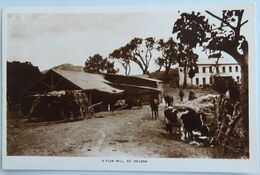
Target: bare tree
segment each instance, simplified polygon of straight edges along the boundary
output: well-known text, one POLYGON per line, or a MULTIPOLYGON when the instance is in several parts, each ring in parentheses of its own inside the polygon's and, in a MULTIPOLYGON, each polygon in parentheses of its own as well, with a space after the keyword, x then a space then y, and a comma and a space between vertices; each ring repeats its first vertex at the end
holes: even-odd
POLYGON ((132 39, 127 45, 122 48, 126 49, 129 52, 130 56, 130 60, 137 64, 144 74, 148 74, 149 73, 148 69, 152 58, 152 52, 155 47, 155 42, 154 38, 150 37, 149 37, 145 39, 137 38, 132 39))

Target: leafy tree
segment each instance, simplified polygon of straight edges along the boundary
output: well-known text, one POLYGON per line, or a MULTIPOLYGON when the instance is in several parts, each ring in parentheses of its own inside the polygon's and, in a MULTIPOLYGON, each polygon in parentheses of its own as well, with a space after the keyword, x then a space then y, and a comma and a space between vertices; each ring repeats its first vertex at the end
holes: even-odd
MULTIPOLYGON (((205 42, 204 38, 206 38, 207 33, 210 29, 210 25, 208 24, 208 20, 203 16, 200 15, 200 13, 195 14, 193 11, 191 14, 187 13, 183 13, 181 14, 181 18, 176 21, 173 28, 173 33, 177 33, 177 39, 180 39, 180 41, 184 46, 184 47, 186 54, 184 54, 182 58, 182 62, 181 66, 183 67, 184 75, 184 82, 183 86, 186 87, 187 85, 187 67, 190 67, 189 72, 194 69, 195 63, 196 63, 198 59, 198 55, 194 54, 191 49, 195 48, 199 43, 200 47, 205 42), (196 18, 196 20, 193 19, 196 18)), ((190 76, 190 73, 188 77, 193 77, 191 79, 196 75, 190 76)))
POLYGON ((187 74, 189 73, 189 76, 192 79, 194 77, 196 72, 194 72, 194 75, 190 73, 191 72, 197 68, 198 55, 194 53, 192 49, 190 47, 184 46, 183 48, 182 46, 181 52, 179 54, 177 61, 182 68, 183 66, 184 82, 183 87, 187 87, 187 74))
POLYGON ((156 63, 159 67, 157 71, 158 72, 160 72, 162 68, 163 66, 164 68, 164 58, 160 57, 158 57, 155 61, 155 65, 156 63))
POLYGON ((194 66, 189 66, 188 76, 191 80, 191 85, 193 85, 193 79, 196 73, 197 66, 192 67, 194 66))
POLYGON ((180 39, 181 43, 189 47, 190 48, 194 48, 199 44, 201 47, 204 42, 208 40, 207 33, 210 33, 211 29, 211 27, 208 22, 208 18, 207 20, 205 16, 203 16, 199 13, 191 12, 193 13, 182 13, 180 18, 176 21, 173 27, 173 33, 177 33, 177 39, 180 39))
POLYGON ((201 47, 204 43, 205 48, 209 50, 211 54, 225 52, 232 56, 237 62, 241 68, 241 86, 240 90, 241 92, 240 105, 242 121, 245 130, 248 131, 248 43, 245 37, 241 33, 241 29, 249 20, 242 21, 244 10, 222 10, 222 18, 208 11, 205 12, 221 22, 219 26, 209 24, 207 18, 199 13, 191 12, 193 13, 182 13, 180 18, 175 22, 173 29, 173 33, 177 34, 177 38, 183 43, 187 45, 192 48, 196 47, 198 43, 201 47))
MULTIPOLYGON (((161 39, 157 42, 158 44, 158 48, 157 46, 158 51, 161 51, 163 57, 159 57, 156 61, 157 64, 163 66, 165 69, 167 75, 172 65, 178 63, 182 68, 183 66, 184 76, 184 87, 188 86, 187 85, 187 68, 189 68, 189 72, 190 71, 196 68, 196 63, 198 59, 198 55, 194 53, 193 52, 190 48, 180 43, 175 42, 172 37, 165 41, 161 39)), ((195 76, 195 71, 194 74, 192 78, 195 76)))
POLYGON ((86 60, 85 64, 84 71, 90 73, 99 73, 97 74, 104 73, 116 73, 120 70, 114 68, 114 64, 113 62, 109 62, 107 58, 103 59, 102 55, 96 54, 92 56, 91 56, 86 60))
POLYGON ((115 50, 111 53, 109 55, 110 58, 115 59, 121 64, 125 71, 125 75, 129 75, 131 71, 130 58, 130 54, 128 50, 124 47, 121 47, 121 48, 115 50))
POLYGON ((7 62, 7 97, 8 103, 12 103, 17 104, 15 103, 20 103, 22 92, 34 81, 40 78, 42 74, 41 73, 38 68, 39 67, 34 66, 29 62, 22 62, 15 61, 11 62, 7 62))
POLYGON ((158 45, 157 50, 162 52, 161 53, 162 57, 159 57, 156 61, 156 65, 157 63, 160 67, 159 69, 160 71, 162 66, 163 68, 164 66, 166 74, 168 74, 171 66, 175 63, 177 62, 177 58, 178 58, 180 51, 181 53, 182 46, 174 41, 173 38, 170 38, 166 41, 165 41, 162 39, 160 39, 157 43, 158 45))

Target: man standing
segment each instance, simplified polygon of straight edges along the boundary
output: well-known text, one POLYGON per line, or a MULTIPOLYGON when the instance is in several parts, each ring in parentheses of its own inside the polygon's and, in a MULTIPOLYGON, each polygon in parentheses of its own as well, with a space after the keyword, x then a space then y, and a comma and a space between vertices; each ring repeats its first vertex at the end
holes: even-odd
POLYGON ((179 94, 179 96, 182 103, 183 99, 183 98, 185 94, 184 93, 182 89, 180 89, 179 94))

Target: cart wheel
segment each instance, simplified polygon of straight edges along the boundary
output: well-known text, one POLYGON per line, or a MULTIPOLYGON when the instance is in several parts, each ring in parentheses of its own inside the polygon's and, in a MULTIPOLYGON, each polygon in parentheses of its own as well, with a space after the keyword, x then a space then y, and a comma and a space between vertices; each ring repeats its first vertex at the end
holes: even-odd
POLYGON ((87 107, 85 105, 81 105, 80 110, 80 112, 82 119, 86 119, 87 115, 87 107))
POLYGON ((88 118, 90 118, 94 117, 94 108, 91 106, 89 106, 88 109, 88 118))
POLYGON ((137 109, 142 109, 143 104, 141 99, 137 99, 136 103, 137 109))

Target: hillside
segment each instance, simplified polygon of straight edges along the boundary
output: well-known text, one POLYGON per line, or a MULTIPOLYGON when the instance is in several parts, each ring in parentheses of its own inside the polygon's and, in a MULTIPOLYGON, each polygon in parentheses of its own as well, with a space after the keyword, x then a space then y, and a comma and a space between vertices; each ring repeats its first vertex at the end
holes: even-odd
POLYGON ((80 72, 84 71, 82 66, 77 66, 67 63, 63 64, 62 64, 51 68, 47 70, 42 71, 43 74, 47 72, 51 69, 65 70, 69 71, 73 71, 80 72))
POLYGON ((66 70, 71 71, 75 71, 79 72, 83 71, 83 67, 81 66, 76 66, 68 63, 64 63, 66 64, 62 64, 54 67, 51 69, 66 70))

